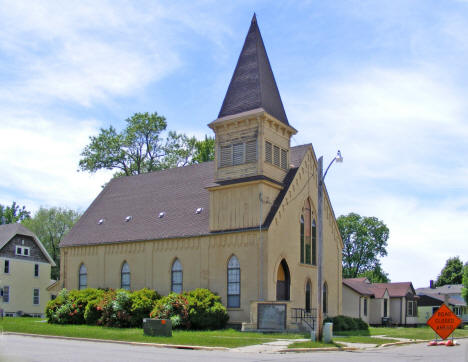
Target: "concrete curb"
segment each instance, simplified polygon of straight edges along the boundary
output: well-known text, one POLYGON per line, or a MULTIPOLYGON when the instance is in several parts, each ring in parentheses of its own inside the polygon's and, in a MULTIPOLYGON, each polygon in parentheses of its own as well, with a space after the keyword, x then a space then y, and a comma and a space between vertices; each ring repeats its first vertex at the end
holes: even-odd
POLYGON ((331 351, 352 351, 359 350, 359 348, 355 347, 322 347, 318 348, 289 348, 277 351, 280 353, 291 352, 310 352, 331 351))
MULTIPOLYGON (((377 345, 374 347, 363 348, 353 347, 333 347, 311 348, 292 348, 284 349, 277 352, 283 353, 288 352, 308 352, 331 351, 347 351, 364 350, 372 348, 379 348, 395 346, 402 345, 410 344, 425 343, 432 341, 432 340, 423 340, 401 341, 377 345)), ((457 337, 453 339, 467 339, 468 337, 457 337)))
POLYGON ((3 332, 4 335, 17 335, 24 336, 45 338, 84 341, 92 342, 109 343, 122 344, 151 347, 164 348, 185 349, 190 350, 227 351, 230 349, 226 347, 218 347, 196 346, 187 345, 167 344, 150 343, 142 342, 135 342, 115 340, 96 339, 90 338, 69 337, 65 336, 43 335, 39 334, 35 334, 12 332, 3 332))

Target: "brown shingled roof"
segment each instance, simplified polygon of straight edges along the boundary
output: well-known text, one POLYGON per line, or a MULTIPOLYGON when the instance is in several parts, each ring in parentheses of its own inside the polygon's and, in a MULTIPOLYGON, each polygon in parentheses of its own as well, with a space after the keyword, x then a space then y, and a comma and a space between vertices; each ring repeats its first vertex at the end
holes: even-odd
POLYGON ((255 15, 254 15, 233 75, 223 102, 218 118, 241 113, 251 110, 262 108, 271 115, 287 125, 289 125, 276 82, 274 77, 255 15))
POLYGON ((350 288, 363 295, 372 295, 376 298, 382 298, 387 290, 390 297, 402 297, 406 296, 410 291, 415 295, 414 289, 411 282, 380 283, 371 283, 364 277, 360 278, 351 278, 343 279, 343 283, 350 288))
MULTIPOLYGON (((205 235, 210 234, 209 225, 209 191, 205 188, 213 183, 215 162, 206 162, 199 164, 132 176, 119 177, 110 181, 92 203, 80 219, 61 242, 59 246, 83 245, 148 240, 205 235), (197 208, 204 208, 200 215, 195 212, 197 208), (124 221, 128 215, 132 217, 130 221, 124 221), (161 212, 165 213, 164 217, 158 218, 161 212), (100 219, 104 221, 99 224, 100 219)), ((310 145, 302 145, 291 148, 291 162, 294 167, 298 167, 310 145)), ((289 182, 284 185, 289 187, 289 182)))

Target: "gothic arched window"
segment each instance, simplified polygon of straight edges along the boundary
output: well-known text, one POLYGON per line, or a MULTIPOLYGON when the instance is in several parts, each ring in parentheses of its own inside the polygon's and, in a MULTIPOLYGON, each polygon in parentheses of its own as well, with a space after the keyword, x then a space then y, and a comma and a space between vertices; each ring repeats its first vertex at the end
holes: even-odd
POLYGON ((234 254, 228 261, 227 276, 227 308, 240 308, 240 265, 237 258, 234 254))
POLYGON ((303 215, 301 215, 300 220, 300 262, 303 263, 304 263, 304 219, 303 215))
POLYGON ((84 263, 83 262, 80 266, 79 271, 79 284, 78 288, 79 290, 88 288, 87 287, 87 269, 84 263))
POLYGON ((182 266, 179 260, 177 258, 172 265, 171 274, 171 291, 177 293, 181 293, 183 289, 183 275, 182 266))
POLYGON ((131 281, 130 274, 130 270, 129 266, 127 262, 124 262, 123 266, 122 264, 121 275, 121 288, 123 289, 130 290, 131 281))

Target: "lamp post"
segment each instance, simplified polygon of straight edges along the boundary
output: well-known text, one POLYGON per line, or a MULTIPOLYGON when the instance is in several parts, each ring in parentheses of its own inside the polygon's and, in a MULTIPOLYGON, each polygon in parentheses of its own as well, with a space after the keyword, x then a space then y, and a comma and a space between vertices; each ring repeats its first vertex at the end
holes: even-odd
POLYGON ((333 163, 334 162, 341 163, 343 162, 343 158, 340 151, 338 150, 337 154, 330 163, 323 174, 323 155, 318 160, 318 213, 317 217, 318 227, 318 271, 317 275, 318 297, 318 319, 317 323, 318 329, 318 335, 317 337, 320 341, 322 336, 323 306, 323 286, 322 273, 323 265, 322 267, 323 259, 323 211, 323 194, 324 180, 328 171, 333 163))

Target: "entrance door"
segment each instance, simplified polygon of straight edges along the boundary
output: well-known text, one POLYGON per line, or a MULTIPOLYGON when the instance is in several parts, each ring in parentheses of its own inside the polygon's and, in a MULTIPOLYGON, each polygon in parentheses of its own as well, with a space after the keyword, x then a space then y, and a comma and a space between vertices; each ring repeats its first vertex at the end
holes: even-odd
POLYGON ((276 297, 278 301, 290 300, 290 274, 287 262, 283 259, 280 264, 278 268, 277 275, 277 297, 276 297))

